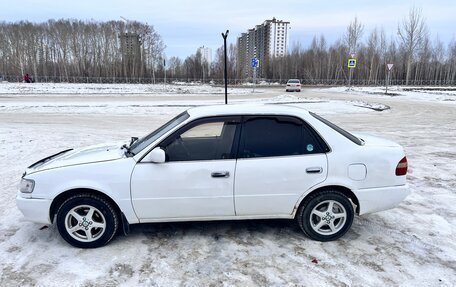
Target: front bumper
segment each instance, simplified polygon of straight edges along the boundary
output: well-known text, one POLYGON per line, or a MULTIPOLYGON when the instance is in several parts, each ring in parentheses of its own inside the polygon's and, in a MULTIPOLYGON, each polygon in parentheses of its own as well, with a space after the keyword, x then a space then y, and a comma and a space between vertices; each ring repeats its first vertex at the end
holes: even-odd
POLYGON ((26 220, 38 223, 47 224, 51 224, 51 221, 49 215, 50 208, 52 201, 48 199, 27 198, 23 197, 21 193, 18 193, 16 197, 16 202, 17 206, 24 216, 26 220))
POLYGON ((396 207, 401 202, 410 194, 410 190, 407 184, 404 185, 387 187, 377 188, 361 189, 356 191, 355 193, 358 199, 360 207, 359 215, 370 213, 386 210, 396 207))

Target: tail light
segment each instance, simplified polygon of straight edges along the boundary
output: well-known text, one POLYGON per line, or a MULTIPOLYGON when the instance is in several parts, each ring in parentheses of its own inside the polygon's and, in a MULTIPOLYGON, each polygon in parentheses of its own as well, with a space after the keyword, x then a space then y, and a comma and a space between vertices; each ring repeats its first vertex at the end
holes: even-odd
POLYGON ((404 156, 399 162, 397 165, 395 173, 397 177, 398 176, 406 175, 408 167, 407 158, 404 156))

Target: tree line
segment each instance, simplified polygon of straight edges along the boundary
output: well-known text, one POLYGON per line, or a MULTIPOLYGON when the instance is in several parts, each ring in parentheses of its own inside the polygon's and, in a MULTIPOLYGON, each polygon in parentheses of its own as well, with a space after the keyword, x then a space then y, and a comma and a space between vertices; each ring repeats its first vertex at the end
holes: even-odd
POLYGON ((124 77, 128 76, 143 77, 153 76, 160 62, 165 46, 160 36, 151 25, 134 21, 115 21, 103 22, 64 19, 60 20, 50 20, 44 23, 33 23, 25 21, 14 23, 0 22, 0 75, 15 75, 27 73, 34 77, 45 76, 66 78, 73 77, 124 77), (139 53, 142 60, 136 61, 129 59, 123 49, 122 36, 129 33, 138 35, 141 43, 139 53))
MULTIPOLYGON (((214 61, 210 65, 198 51, 184 59, 172 57, 164 61, 164 44, 160 36, 151 25, 134 21, 113 21, 105 22, 70 20, 49 20, 48 22, 36 24, 28 22, 8 23, 0 22, 0 75, 16 75, 28 72, 33 76, 59 77, 60 81, 71 81, 71 77, 91 78, 117 79, 122 78, 148 79, 153 82, 166 76, 169 80, 213 82, 223 82, 224 62, 223 46, 215 51, 214 61), (141 61, 130 60, 123 49, 122 36, 131 33, 140 35, 141 43, 139 53, 141 61)), ((261 81, 274 81, 283 82, 290 78, 297 78, 308 84, 346 84, 349 77, 356 83, 375 85, 384 84, 388 74, 387 64, 394 64, 389 76, 392 84, 456 84, 456 41, 445 44, 437 37, 432 38, 420 9, 411 8, 408 14, 398 25, 396 34, 387 36, 381 27, 366 32, 364 25, 356 18, 347 26, 346 31, 337 42, 328 43, 324 35, 315 36, 308 47, 304 47, 298 42, 292 44, 287 56, 271 58, 267 66, 261 67, 263 71, 261 81), (347 61, 352 53, 357 60, 357 67, 350 71, 347 66, 347 61)), ((227 46, 228 62, 228 77, 231 83, 251 81, 240 68, 236 59, 237 49, 235 43, 227 46)))
POLYGON ((409 84, 456 84, 456 44, 454 40, 446 46, 438 37, 432 39, 420 10, 413 7, 407 16, 399 23, 396 36, 387 37, 382 28, 376 28, 369 32, 363 40, 365 33, 363 24, 356 18, 349 24, 343 37, 330 46, 323 35, 314 37, 308 48, 302 48, 299 43, 295 43, 287 57, 273 59, 272 64, 268 67, 267 76, 275 79, 298 78, 317 83, 323 79, 336 82, 345 82, 349 78, 348 59, 353 54, 357 61, 357 67, 352 69, 353 79, 366 84, 384 84, 388 71, 387 64, 394 64, 390 76, 396 83, 409 84))

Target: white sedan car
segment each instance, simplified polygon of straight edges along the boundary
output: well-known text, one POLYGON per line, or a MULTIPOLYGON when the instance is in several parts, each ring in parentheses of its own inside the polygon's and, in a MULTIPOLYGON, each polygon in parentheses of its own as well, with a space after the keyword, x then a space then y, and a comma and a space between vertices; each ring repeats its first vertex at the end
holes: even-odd
POLYGON ((287 81, 286 88, 286 92, 293 91, 301 92, 301 84, 299 79, 290 79, 287 81))
POLYGON ((130 224, 158 222, 259 219, 271 218, 296 219, 305 234, 314 240, 325 241, 338 239, 349 230, 355 214, 361 215, 393 208, 410 193, 406 181, 407 161, 401 146, 388 140, 366 135, 354 135, 315 114, 300 108, 274 105, 227 105, 194 108, 182 113, 153 132, 140 139, 133 138, 129 145, 96 146, 66 150, 41 160, 28 167, 22 178, 16 203, 26 219, 45 224, 56 223, 61 236, 73 246, 85 248, 99 247, 109 242, 120 229, 127 235, 130 224))

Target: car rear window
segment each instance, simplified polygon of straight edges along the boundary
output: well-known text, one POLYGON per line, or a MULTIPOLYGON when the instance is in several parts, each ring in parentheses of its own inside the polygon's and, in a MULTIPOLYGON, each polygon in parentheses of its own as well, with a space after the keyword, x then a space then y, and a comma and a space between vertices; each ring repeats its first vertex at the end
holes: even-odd
POLYGON ((325 124, 339 133, 354 143, 358 145, 363 145, 363 141, 357 137, 345 130, 331 122, 324 118, 314 113, 310 112, 309 112, 311 115, 325 124))
POLYGON ((329 148, 316 136, 314 131, 309 127, 300 119, 288 116, 268 116, 253 116, 245 120, 242 130, 239 158, 246 158, 288 156, 301 155, 323 153, 328 152, 329 148))
POLYGON ((298 80, 289 80, 288 83, 300 83, 300 81, 298 80))

